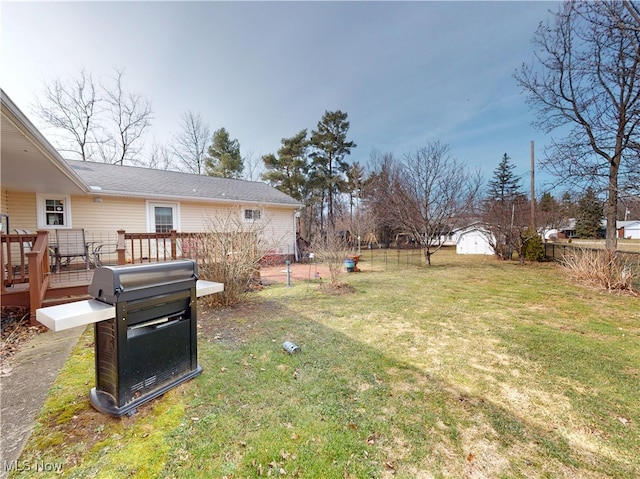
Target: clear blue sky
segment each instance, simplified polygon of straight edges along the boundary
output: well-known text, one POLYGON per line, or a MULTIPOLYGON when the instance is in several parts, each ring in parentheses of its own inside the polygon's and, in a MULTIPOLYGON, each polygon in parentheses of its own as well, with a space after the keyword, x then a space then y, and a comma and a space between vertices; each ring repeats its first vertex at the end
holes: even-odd
MULTIPOLYGON (((187 110, 201 113, 213 131, 224 126, 240 142, 243 153, 251 152, 256 156, 277 152, 282 137, 290 137, 303 128, 314 129, 326 109, 347 111, 351 125, 349 137, 358 144, 349 159, 366 164, 372 151, 393 152, 398 158, 434 139, 450 144, 454 156, 489 177, 505 152, 511 157, 528 191, 530 164, 530 141, 535 141, 537 159, 551 139, 531 126, 533 115, 513 79, 514 70, 533 59, 532 36, 539 22, 547 20, 560 4, 545 2, 103 2, 2 2, 1 86, 38 127, 42 127, 30 108, 48 81, 72 77, 84 68, 96 78, 112 75, 115 68, 125 69, 124 87, 143 94, 152 102, 154 118, 147 144, 154 136, 161 144, 178 130, 179 116, 187 110)), ((541 171, 536 171, 538 193, 546 180, 541 171)))

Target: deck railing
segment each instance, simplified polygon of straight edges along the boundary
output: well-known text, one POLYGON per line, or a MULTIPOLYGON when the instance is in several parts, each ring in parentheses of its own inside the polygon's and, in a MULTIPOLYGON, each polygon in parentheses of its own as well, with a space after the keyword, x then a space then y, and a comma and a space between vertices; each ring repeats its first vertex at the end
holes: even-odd
POLYGON ((50 282, 49 251, 48 231, 38 231, 36 240, 33 244, 30 251, 26 253, 28 258, 29 274, 30 319, 32 324, 36 324, 35 321, 36 310, 41 307, 50 282))
POLYGON ((226 233, 180 233, 174 230, 157 233, 128 233, 123 230, 112 232, 97 232, 85 231, 89 269, 87 269, 87 257, 74 258, 52 270, 50 256, 55 249, 55 237, 44 230, 33 234, 1 234, 0 264, 3 268, 3 280, 0 285, 4 302, 11 295, 12 304, 27 305, 26 296, 28 295, 32 321, 35 325, 35 311, 42 306, 49 288, 67 288, 74 287, 77 291, 89 285, 93 276, 93 267, 104 265, 120 265, 150 262, 160 262, 178 259, 192 259, 202 264, 218 260, 213 250, 220 255, 231 255, 246 248, 248 243, 255 246, 255 235, 248 233, 244 235, 230 235, 226 233), (212 235, 222 235, 224 238, 212 238, 212 235), (13 293, 20 293, 20 298, 13 293))
POLYGON ((26 253, 32 250, 32 246, 36 241, 38 234, 1 234, 0 264, 4 267, 2 287, 3 293, 7 285, 9 285, 29 282, 28 275, 28 262, 26 253))
POLYGON ((48 232, 43 230, 33 234, 2 234, 0 240, 0 263, 3 269, 3 277, 0 288, 3 294, 7 292, 7 286, 12 286, 16 284, 28 283, 29 301, 32 324, 35 324, 35 311, 41 306, 50 282, 50 262, 48 232))
POLYGON ((123 230, 119 230, 115 251, 117 256, 117 264, 128 264, 167 261, 180 258, 186 258, 198 260, 202 252, 205 233, 182 233, 172 230, 168 232, 146 233, 127 233, 123 230))

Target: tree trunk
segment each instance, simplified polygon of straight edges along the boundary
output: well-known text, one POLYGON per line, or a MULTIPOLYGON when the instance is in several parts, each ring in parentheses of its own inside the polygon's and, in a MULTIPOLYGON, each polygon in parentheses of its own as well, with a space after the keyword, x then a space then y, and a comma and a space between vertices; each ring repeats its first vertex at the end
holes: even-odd
POLYGON ((431 265, 431 252, 429 248, 427 246, 424 250, 426 265, 429 266, 431 265))
POLYGON ((616 228, 618 195, 618 173, 620 162, 620 155, 618 152, 610 162, 608 189, 608 199, 607 197, 605 216, 607 221, 605 247, 609 252, 614 253, 617 248, 617 232, 616 228))

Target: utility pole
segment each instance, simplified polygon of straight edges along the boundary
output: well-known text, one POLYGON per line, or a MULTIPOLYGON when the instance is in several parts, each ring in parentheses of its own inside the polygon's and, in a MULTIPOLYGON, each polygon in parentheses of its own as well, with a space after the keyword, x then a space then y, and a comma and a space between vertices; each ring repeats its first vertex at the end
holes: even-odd
POLYGON ((530 144, 531 171, 531 199, 530 204, 531 212, 530 217, 531 215, 531 229, 533 233, 536 230, 535 225, 535 183, 534 179, 535 175, 534 170, 535 172, 534 147, 534 141, 532 140, 530 144))

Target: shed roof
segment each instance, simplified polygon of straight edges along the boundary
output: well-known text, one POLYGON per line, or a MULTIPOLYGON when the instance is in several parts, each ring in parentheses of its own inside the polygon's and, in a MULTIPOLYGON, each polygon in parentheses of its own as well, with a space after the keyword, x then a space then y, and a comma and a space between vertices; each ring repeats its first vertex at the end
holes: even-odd
POLYGON ((284 193, 265 183, 208 176, 156 169, 73 160, 65 160, 89 187, 91 194, 131 197, 142 197, 156 199, 177 199, 203 201, 266 204, 296 207, 303 205, 284 193))

